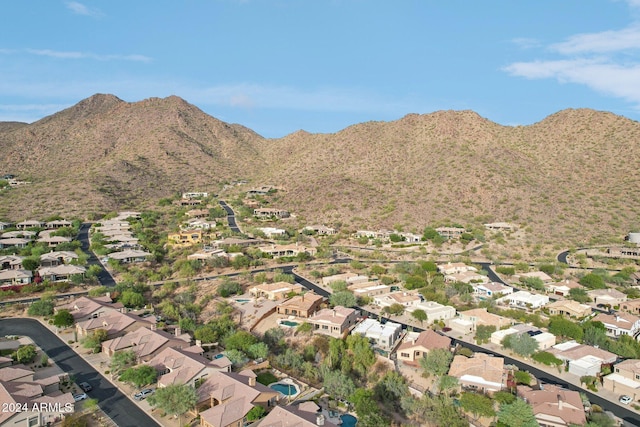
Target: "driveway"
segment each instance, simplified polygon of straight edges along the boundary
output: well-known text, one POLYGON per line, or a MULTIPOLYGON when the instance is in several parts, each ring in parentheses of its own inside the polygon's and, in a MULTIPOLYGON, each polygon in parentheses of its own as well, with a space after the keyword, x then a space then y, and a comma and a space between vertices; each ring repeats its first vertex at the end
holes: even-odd
POLYGON ((76 382, 88 381, 94 389, 88 393, 90 398, 97 398, 100 408, 120 427, 160 426, 157 422, 123 394, 49 329, 34 319, 22 318, 13 318, 9 319, 0 319, 0 336, 9 335, 23 335, 28 336, 65 372, 75 377, 76 382))

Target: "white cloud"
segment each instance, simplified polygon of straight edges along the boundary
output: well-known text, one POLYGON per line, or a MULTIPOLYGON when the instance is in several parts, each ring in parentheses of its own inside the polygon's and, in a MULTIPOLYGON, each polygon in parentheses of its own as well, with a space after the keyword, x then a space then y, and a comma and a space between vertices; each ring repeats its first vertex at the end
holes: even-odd
POLYGON ((69 1, 65 3, 67 8, 75 14, 87 16, 91 16, 95 17, 102 16, 102 12, 100 10, 87 7, 87 6, 81 3, 73 1, 69 1))
POLYGON ((47 49, 27 49, 26 51, 29 53, 40 56, 44 56, 62 59, 92 59, 100 61, 122 60, 123 61, 149 62, 153 59, 144 55, 134 54, 125 55, 119 54, 111 54, 103 55, 89 52, 67 51, 58 51, 47 49))
POLYGON ((569 37, 566 41, 560 43, 552 44, 549 48, 562 54, 602 53, 617 52, 625 50, 640 48, 640 26, 636 25, 620 30, 613 30, 596 33, 586 34, 580 34, 569 37))

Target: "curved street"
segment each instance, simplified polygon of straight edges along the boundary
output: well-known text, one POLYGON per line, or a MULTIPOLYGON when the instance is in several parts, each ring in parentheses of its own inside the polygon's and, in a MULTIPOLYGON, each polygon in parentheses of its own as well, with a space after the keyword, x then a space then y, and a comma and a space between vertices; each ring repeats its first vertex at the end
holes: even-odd
POLYGON ((30 337, 64 372, 74 376, 76 382, 87 381, 94 389, 86 394, 91 398, 96 398, 101 409, 120 427, 160 426, 157 422, 121 392, 59 338, 56 334, 36 320, 25 318, 11 318, 7 319, 0 319, 0 336, 9 335, 22 335, 30 337))

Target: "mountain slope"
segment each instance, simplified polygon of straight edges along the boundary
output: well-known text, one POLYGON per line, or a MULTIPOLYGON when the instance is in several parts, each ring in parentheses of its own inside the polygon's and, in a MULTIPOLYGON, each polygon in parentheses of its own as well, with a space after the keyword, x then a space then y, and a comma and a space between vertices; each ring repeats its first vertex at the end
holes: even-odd
POLYGON ((354 125, 334 134, 309 134, 303 130, 279 139, 265 139, 245 127, 223 123, 177 97, 128 103, 110 95, 95 95, 74 106, 32 124, 0 123, 0 163, 4 173, 13 173, 33 184, 0 194, 0 217, 19 219, 56 213, 80 215, 124 208, 144 209, 179 191, 220 191, 221 183, 241 178, 252 181, 248 186, 273 183, 286 189, 278 194, 278 206, 295 212, 302 221, 341 224, 348 229, 400 227, 418 231, 426 226, 454 222, 470 225, 491 221, 514 221, 528 230, 531 243, 548 242, 580 244, 618 238, 639 225, 640 199, 636 190, 640 185, 639 123, 613 114, 584 109, 561 111, 531 126, 504 127, 469 111, 441 111, 425 115, 410 114, 393 122, 369 122, 354 125))

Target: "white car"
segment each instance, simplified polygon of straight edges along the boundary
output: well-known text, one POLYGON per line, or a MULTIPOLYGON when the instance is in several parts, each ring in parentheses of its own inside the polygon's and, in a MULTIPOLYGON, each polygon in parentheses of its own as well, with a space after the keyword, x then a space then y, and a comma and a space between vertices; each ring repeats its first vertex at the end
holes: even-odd
POLYGON ((78 394, 74 394, 73 397, 75 402, 78 402, 87 399, 88 397, 86 393, 82 393, 78 394))
POLYGON ((619 399, 620 403, 627 405, 627 404, 631 403, 633 399, 630 396, 626 395, 622 395, 619 399))

